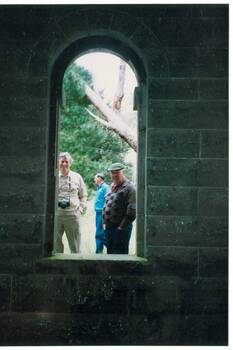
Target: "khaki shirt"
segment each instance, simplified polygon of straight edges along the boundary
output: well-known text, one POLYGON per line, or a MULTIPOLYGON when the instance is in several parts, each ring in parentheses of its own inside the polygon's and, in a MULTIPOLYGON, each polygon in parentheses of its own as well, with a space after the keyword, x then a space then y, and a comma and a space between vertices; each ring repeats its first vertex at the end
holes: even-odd
POLYGON ((85 184, 81 175, 75 172, 71 171, 70 170, 68 176, 63 176, 60 171, 59 174, 59 180, 58 201, 60 196, 61 197, 70 198, 70 206, 64 209, 59 207, 58 208, 58 215, 70 215, 80 207, 84 208, 86 204, 87 196, 87 190, 85 184))

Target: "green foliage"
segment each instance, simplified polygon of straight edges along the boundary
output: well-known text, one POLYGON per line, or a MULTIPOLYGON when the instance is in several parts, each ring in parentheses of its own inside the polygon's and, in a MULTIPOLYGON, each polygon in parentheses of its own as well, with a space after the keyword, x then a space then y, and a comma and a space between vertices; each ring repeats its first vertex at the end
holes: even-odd
MULTIPOLYGON (((72 64, 67 70, 64 77, 63 86, 65 94, 65 106, 61 113, 60 118, 59 147, 60 152, 69 152, 74 159, 72 170, 78 172, 82 175, 87 186, 89 194, 95 189, 93 178, 97 172, 103 172, 106 176, 106 182, 110 183, 111 181, 107 170, 110 164, 114 162, 124 162, 125 153, 129 150, 129 146, 116 134, 108 130, 103 126, 92 118, 85 109, 86 106, 93 111, 96 115, 100 115, 91 103, 84 97, 83 81, 92 87, 92 79, 90 73, 82 67, 72 64)), ((130 176, 130 167, 127 172, 130 176)))
POLYGON ((92 86, 92 78, 89 72, 82 67, 78 66, 77 65, 73 63, 68 68, 65 73, 63 81, 63 89, 65 94, 66 104, 66 105, 71 107, 77 104, 80 106, 84 107, 89 105, 90 103, 86 97, 85 96, 84 87, 84 83, 87 83, 91 88, 92 86))

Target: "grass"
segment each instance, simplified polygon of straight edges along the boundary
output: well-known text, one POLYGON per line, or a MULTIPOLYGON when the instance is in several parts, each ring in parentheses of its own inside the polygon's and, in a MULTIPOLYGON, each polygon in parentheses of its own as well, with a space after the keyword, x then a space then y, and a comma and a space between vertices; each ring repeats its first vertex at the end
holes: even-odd
MULTIPOLYGON (((80 248, 81 250, 81 254, 95 254, 96 247, 95 244, 95 217, 94 204, 94 199, 93 199, 87 202, 87 210, 85 215, 81 216, 81 223, 80 227, 81 229, 81 244, 80 248)), ((129 254, 131 255, 135 255, 136 235, 136 231, 135 227, 136 225, 134 222, 129 248, 129 254)), ((69 254, 70 252, 66 236, 64 233, 63 238, 64 250, 64 254, 69 254)), ((104 248, 104 254, 106 254, 106 248, 104 248)))

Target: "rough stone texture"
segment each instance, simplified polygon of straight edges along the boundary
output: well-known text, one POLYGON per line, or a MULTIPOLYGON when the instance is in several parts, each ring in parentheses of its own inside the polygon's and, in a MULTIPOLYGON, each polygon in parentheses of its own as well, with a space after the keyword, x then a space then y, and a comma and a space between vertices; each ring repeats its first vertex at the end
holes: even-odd
POLYGON ((200 136, 199 132, 195 130, 157 129, 148 129, 148 156, 167 157, 172 157, 179 158, 181 157, 194 158, 198 157, 199 153, 200 143, 200 136))
POLYGON ((0 312, 8 311, 10 310, 11 296, 11 276, 9 275, 0 275, 0 312))
POLYGON ((0 151, 2 155, 9 156, 15 156, 27 155, 31 157, 36 157, 40 156, 44 154, 45 144, 45 130, 38 128, 31 128, 16 128, 1 128, 0 135, 2 142, 0 146, 0 151), (12 139, 14 139, 14 143, 12 143, 12 139))
POLYGON ((1 214, 0 240, 1 244, 6 243, 13 243, 11 244, 19 243, 23 243, 34 244, 42 242, 43 224, 44 217, 36 215, 23 215, 19 216, 15 215, 5 215, 1 214))
POLYGON ((84 318, 82 314, 40 313, 24 313, 24 322, 22 322, 22 313, 12 313, 9 315, 3 314, 0 323, 3 335, 2 342, 5 345, 27 345, 36 346, 38 343, 42 345, 81 345, 86 342, 86 334, 89 333, 88 344, 93 346, 106 344, 107 345, 170 345, 168 344, 178 345, 181 336, 183 339, 183 344, 187 345, 195 339, 195 345, 205 345, 207 336, 211 345, 219 345, 226 344, 227 332, 227 319, 221 314, 216 314, 216 318, 211 315, 198 315, 194 314, 183 315, 158 313, 154 316, 139 315, 132 317, 113 314, 100 318, 98 314, 91 314, 88 318, 84 318), (25 333, 29 336, 25 340, 25 333))
POLYGON ((197 215, 197 190, 193 188, 171 187, 148 187, 148 214, 151 215, 197 215))
POLYGON ((228 212, 228 194, 226 190, 224 189, 208 189, 204 188, 199 190, 199 204, 198 213, 203 215, 210 216, 227 216, 228 212))
POLYGON ((0 214, 0 345, 223 345, 227 345, 228 287, 228 101, 228 5, 160 5, 104 5, 0 6, 1 41, 0 70, 1 75, 0 92, 0 175, 1 181, 0 214), (91 260, 44 260, 45 238, 49 234, 46 225, 51 219, 46 218, 46 207, 49 193, 53 192, 53 184, 47 166, 54 151, 55 122, 50 112, 55 103, 50 97, 54 77, 52 73, 56 60, 63 57, 67 64, 76 57, 70 45, 82 38, 93 38, 96 34, 110 37, 107 48, 126 57, 137 70, 143 84, 139 142, 142 152, 139 159, 140 175, 138 226, 138 248, 147 261, 91 260), (135 53, 131 58, 127 47, 135 53), (115 46, 114 40, 121 43, 115 46))
POLYGON ((150 169, 150 173, 148 177, 148 185, 163 186, 189 186, 194 187, 196 186, 201 187, 205 186, 212 187, 227 187, 228 180, 228 176, 227 172, 228 166, 227 160, 203 159, 178 159, 180 158, 173 159, 169 159, 148 158, 148 166, 150 169))
POLYGON ((221 100, 227 99, 228 95, 228 83, 227 79, 201 79, 200 82, 200 87, 199 91, 201 100, 210 100, 223 99, 221 100))
POLYGON ((151 234, 148 240, 148 244, 152 245, 167 246, 165 245, 180 246, 213 247, 226 247, 228 243, 228 217, 208 216, 148 216, 148 230, 151 234))
POLYGON ((171 100, 196 100, 198 97, 198 79, 188 79, 184 78, 180 79, 176 78, 164 78, 162 79, 153 79, 149 87, 149 93, 150 97, 154 99, 165 100, 171 100))
POLYGON ((204 158, 228 158, 228 131, 224 130, 203 130, 201 133, 201 156, 204 158))
POLYGON ((150 128, 169 128, 192 129, 227 129, 228 125, 228 105, 227 101, 213 101, 201 100, 189 101, 169 100, 163 101, 151 100, 149 104, 149 109, 148 124, 150 128))
POLYGON ((211 248, 207 247, 209 248, 200 248, 199 254, 200 264, 200 275, 205 277, 227 276, 228 274, 228 269, 227 252, 227 248, 221 248, 223 247, 217 248, 211 248))

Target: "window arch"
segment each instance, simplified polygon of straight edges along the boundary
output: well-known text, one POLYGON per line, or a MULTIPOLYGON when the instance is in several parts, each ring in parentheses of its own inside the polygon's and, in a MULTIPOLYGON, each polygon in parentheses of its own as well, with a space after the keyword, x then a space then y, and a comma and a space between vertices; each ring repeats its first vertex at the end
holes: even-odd
POLYGON ((44 256, 52 256, 53 245, 55 206, 56 184, 57 151, 58 145, 58 131, 59 109, 62 104, 63 98, 62 90, 64 73, 70 63, 83 54, 97 51, 108 52, 120 57, 129 64, 135 73, 139 85, 135 91, 134 101, 135 107, 138 111, 138 160, 137 171, 138 175, 137 188, 137 247, 136 251, 138 256, 145 256, 146 243, 145 214, 145 185, 146 181, 145 174, 145 155, 146 149, 145 145, 146 137, 147 105, 147 75, 143 61, 135 50, 127 44, 115 38, 106 36, 90 36, 78 40, 73 43, 64 50, 57 59, 54 64, 51 75, 50 96, 50 114, 48 131, 47 170, 47 198, 46 227, 43 248, 44 256))

